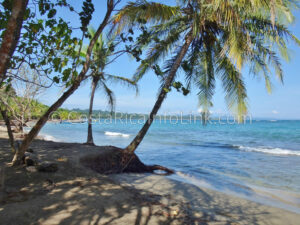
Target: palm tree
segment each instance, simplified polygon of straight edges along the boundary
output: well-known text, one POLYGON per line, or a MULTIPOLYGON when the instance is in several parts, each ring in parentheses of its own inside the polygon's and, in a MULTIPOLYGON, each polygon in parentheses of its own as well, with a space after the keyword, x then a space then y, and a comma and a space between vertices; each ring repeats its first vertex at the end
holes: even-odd
MULTIPOLYGON (((92 70, 91 77, 92 82, 91 85, 91 92, 89 108, 88 117, 88 129, 87 142, 84 144, 94 145, 92 130, 92 124, 93 106, 95 94, 96 90, 99 89, 103 90, 108 100, 108 104, 109 104, 111 108, 111 113, 114 109, 115 103, 115 99, 113 91, 108 86, 107 82, 118 82, 129 87, 135 87, 138 92, 137 86, 135 82, 127 78, 120 76, 109 74, 105 72, 105 67, 113 61, 109 60, 113 53, 114 46, 114 42, 113 38, 106 41, 101 33, 93 49, 92 56, 92 61, 91 66, 92 70)), ((95 30, 91 27, 89 30, 89 34, 92 38, 95 34, 95 30)), ((85 51, 83 51, 82 55, 85 59, 85 51)))
POLYGON ((247 114, 247 94, 241 71, 247 63, 252 74, 264 77, 267 89, 271 91, 270 75, 274 70, 281 82, 283 77, 279 56, 287 56, 286 41, 293 40, 300 46, 300 41, 290 32, 284 24, 292 21, 293 17, 290 8, 297 6, 293 2, 288 0, 278 1, 273 0, 269 1, 215 0, 206 1, 192 0, 181 0, 180 5, 175 7, 157 3, 150 3, 146 1, 131 2, 120 11, 113 19, 118 33, 132 24, 138 26, 143 20, 153 24, 150 30, 149 38, 136 44, 142 48, 150 45, 146 59, 142 61, 135 75, 135 79, 139 80, 144 74, 157 65, 160 61, 170 55, 174 55, 165 61, 165 69, 163 73, 163 83, 156 102, 146 122, 135 138, 124 150, 128 153, 133 153, 144 138, 154 118, 171 88, 180 68, 185 73, 188 89, 194 83, 199 89, 199 103, 207 113, 212 104, 212 97, 214 93, 215 82, 216 78, 220 78, 226 95, 226 101, 229 107, 240 116, 247 114))

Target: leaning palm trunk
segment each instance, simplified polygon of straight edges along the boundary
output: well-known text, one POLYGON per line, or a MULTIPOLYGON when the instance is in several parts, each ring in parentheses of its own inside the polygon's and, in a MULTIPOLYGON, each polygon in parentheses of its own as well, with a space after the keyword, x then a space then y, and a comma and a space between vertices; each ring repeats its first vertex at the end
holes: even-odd
POLYGON ((167 94, 166 89, 170 89, 177 71, 184 57, 185 56, 192 41, 192 32, 189 32, 187 36, 186 35, 185 43, 182 47, 173 65, 172 66, 170 71, 165 81, 165 83, 151 112, 146 122, 142 128, 132 142, 126 147, 125 151, 129 153, 133 153, 137 148, 145 136, 153 121, 165 98, 167 94))
POLYGON ((46 112, 37 122, 35 125, 24 139, 21 145, 17 150, 14 156, 12 161, 12 165, 18 165, 22 163, 22 159, 26 150, 27 150, 29 146, 47 121, 50 115, 60 107, 64 103, 66 99, 70 96, 77 90, 85 76, 89 68, 90 62, 90 57, 94 46, 98 38, 107 24, 112 12, 114 8, 114 0, 107 0, 107 11, 105 16, 102 22, 98 28, 94 36, 90 42, 87 52, 86 56, 86 60, 82 70, 72 85, 46 112))
POLYGON ((5 122, 7 128, 7 132, 8 134, 9 140, 11 147, 13 153, 15 153, 14 137, 12 132, 10 120, 7 114, 7 111, 3 109, 1 109, 1 114, 5 122))
POLYGON ((20 35, 26 9, 28 2, 28 0, 16 0, 12 2, 12 8, 11 15, 8 21, 6 29, 3 37, 2 42, 0 49, 0 84, 6 77, 6 72, 9 66, 10 60, 16 48, 20 35))
POLYGON ((94 97, 97 85, 97 84, 99 81, 99 76, 94 76, 92 82, 92 87, 90 101, 89 109, 88 120, 88 131, 87 140, 86 144, 90 145, 94 145, 92 130, 92 119, 93 107, 94 97))

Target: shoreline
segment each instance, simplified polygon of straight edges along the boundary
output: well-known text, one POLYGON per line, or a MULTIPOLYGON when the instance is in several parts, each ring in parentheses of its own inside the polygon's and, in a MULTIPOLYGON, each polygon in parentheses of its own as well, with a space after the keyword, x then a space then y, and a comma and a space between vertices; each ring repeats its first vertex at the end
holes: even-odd
POLYGON ((112 175, 114 179, 122 185, 130 187, 133 187, 142 191, 149 188, 154 194, 168 194, 172 193, 175 200, 188 203, 193 214, 200 214, 207 218, 218 218, 226 224, 225 219, 230 224, 233 222, 239 224, 300 224, 300 214, 295 212, 272 206, 247 199, 234 195, 194 185, 194 184, 184 182, 155 175, 135 174, 130 174, 125 176, 116 174, 117 175, 112 175), (230 220, 229 218, 234 219, 234 221, 230 220))
MULTIPOLYGON (((208 183, 200 178, 195 177, 188 174, 185 174, 178 170, 175 175, 169 176, 166 178, 173 180, 189 184, 197 187, 206 189, 218 192, 250 201, 269 206, 287 210, 291 212, 296 213, 300 215, 300 194, 296 192, 280 190, 281 189, 273 189, 268 187, 260 186, 256 186, 250 183, 238 184, 244 190, 232 190, 224 188, 216 187, 212 183, 208 183)), ((42 133, 41 132, 37 139, 45 141, 50 141, 58 143, 65 143, 76 144, 81 145, 81 143, 73 142, 65 142, 50 135, 42 133)), ((114 133, 118 135, 120 133, 114 133)), ((1 138, 1 131, 0 136, 1 138)))
POLYGON ((229 189, 220 190, 220 189, 212 186, 211 184, 207 183, 203 180, 193 177, 187 178, 188 174, 183 176, 181 172, 177 172, 176 174, 170 176, 169 180, 170 179, 174 180, 178 182, 186 183, 192 185, 201 189, 205 189, 221 193, 227 195, 239 198, 267 206, 273 207, 286 210, 300 215, 300 197, 299 193, 289 191, 283 191, 278 189, 274 189, 261 186, 256 186, 248 184, 243 184, 244 188, 248 191, 244 193, 240 193, 237 191, 233 191, 229 189), (293 195, 294 199, 290 199, 293 195))
MULTIPOLYGON (((208 183, 204 180, 184 173, 180 171, 176 171, 175 175, 167 176, 167 179, 192 185, 197 187, 206 189, 218 192, 232 196, 237 197, 261 204, 269 206, 288 210, 289 211, 300 215, 300 195, 298 192, 286 191, 278 189, 274 189, 262 186, 256 186, 250 183, 240 184, 243 188, 245 193, 241 192, 241 190, 220 189, 220 187, 214 187, 214 184, 208 183)), ((40 135, 35 139, 43 141, 48 141, 61 144, 67 143, 72 144, 76 144, 81 145, 81 143, 73 142, 65 142, 50 135, 44 133, 40 133, 40 135)), ((0 126, 0 138, 8 138, 6 133, 3 129, 3 126, 0 126)), ((18 133, 14 133, 18 141, 20 139, 18 133)), ((24 132, 27 133, 26 129, 24 132)))
MULTIPOLYGON (((300 224, 300 215, 285 210, 264 205, 234 196, 174 180, 159 175, 143 174, 120 174, 105 176, 94 172, 82 166, 79 162, 79 158, 87 154, 94 154, 105 151, 105 147, 94 147, 86 146, 76 143, 65 143, 35 140, 32 146, 33 151, 37 154, 41 160, 51 160, 58 163, 59 170, 55 173, 28 172, 25 167, 17 169, 11 168, 6 169, 10 179, 6 180, 9 198, 5 204, 0 204, 0 219, 6 224, 21 224, 26 220, 29 224, 36 220, 38 224, 49 224, 53 223, 68 224, 72 221, 78 220, 82 222, 77 224, 88 224, 86 216, 101 217, 98 224, 102 224, 109 220, 111 224, 127 223, 132 224, 138 219, 142 221, 150 220, 149 224, 165 223, 170 224, 251 224, 255 223, 264 224, 300 224), (55 185, 49 184, 50 179, 55 185), (78 214, 74 214, 75 210, 78 214), (33 216, 31 212, 35 212, 33 216)), ((10 158, 8 143, 6 139, 0 139, 0 166, 6 164, 10 158)))

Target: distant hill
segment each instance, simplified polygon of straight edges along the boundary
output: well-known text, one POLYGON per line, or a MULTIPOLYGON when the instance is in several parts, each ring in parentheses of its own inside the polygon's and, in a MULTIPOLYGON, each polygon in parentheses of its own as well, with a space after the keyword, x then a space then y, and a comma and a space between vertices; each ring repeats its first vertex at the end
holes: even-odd
MULTIPOLYGON (((33 100, 31 103, 30 112, 25 115, 26 118, 30 118, 32 120, 40 118, 48 109, 50 107, 42 103, 37 100, 33 100)), ((80 118, 82 114, 79 112, 75 112, 67 109, 61 108, 60 107, 57 111, 52 114, 51 119, 59 119, 63 120, 72 119, 72 120, 80 118)), ((20 111, 18 109, 18 106, 15 105, 11 105, 12 109, 16 111, 20 111)), ((3 119, 0 113, 0 120, 4 120, 3 119)), ((20 98, 22 97, 17 97, 20 98)))

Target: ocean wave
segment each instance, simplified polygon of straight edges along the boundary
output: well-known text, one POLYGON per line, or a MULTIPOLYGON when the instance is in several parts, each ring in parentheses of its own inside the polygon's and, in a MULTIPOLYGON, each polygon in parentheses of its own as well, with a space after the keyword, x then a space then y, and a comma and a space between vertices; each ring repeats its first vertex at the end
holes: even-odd
POLYGON ((115 136, 128 137, 131 135, 122 133, 115 132, 111 132, 107 131, 106 130, 105 135, 110 136, 115 136))
POLYGON ((163 140, 162 144, 170 145, 183 146, 201 147, 206 148, 212 148, 210 147, 219 148, 230 148, 234 147, 234 146, 230 144, 226 144, 213 142, 205 142, 201 143, 195 142, 196 143, 190 142, 164 142, 163 140))
POLYGON ((203 187, 211 189, 214 189, 214 187, 208 182, 204 179, 198 178, 194 176, 183 172, 178 171, 174 174, 178 176, 172 177, 174 178, 180 181, 181 181, 195 185, 199 187, 203 187))
POLYGON ((268 154, 281 155, 293 155, 300 156, 300 151, 296 151, 287 149, 276 148, 260 147, 256 147, 238 146, 233 146, 236 148, 243 151, 254 152, 260 152, 268 154))

